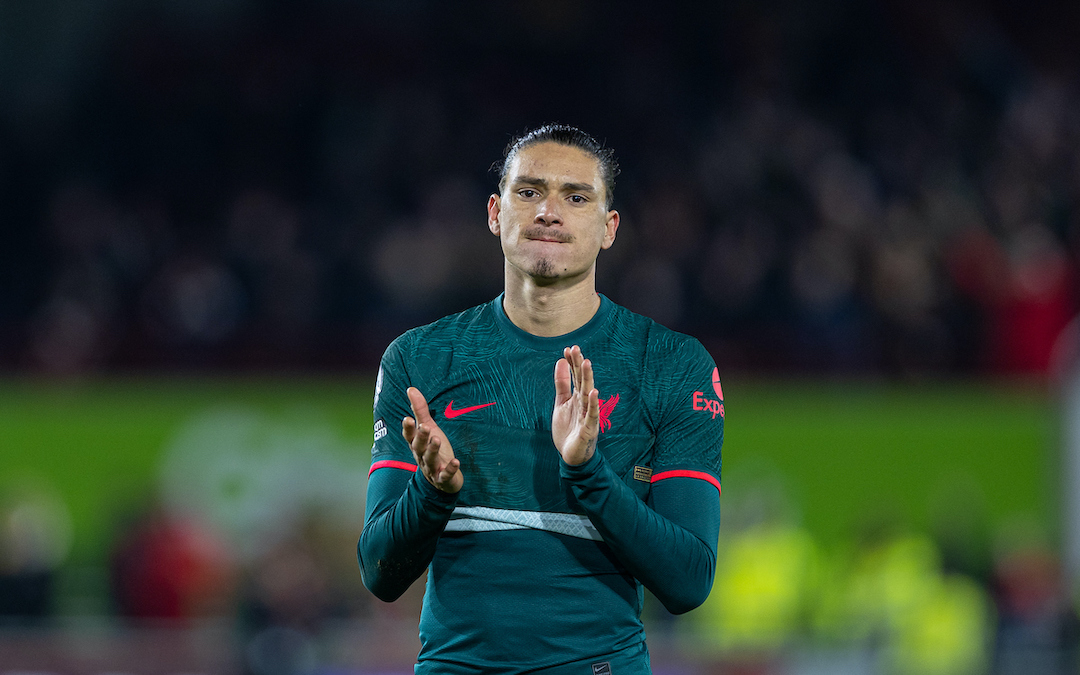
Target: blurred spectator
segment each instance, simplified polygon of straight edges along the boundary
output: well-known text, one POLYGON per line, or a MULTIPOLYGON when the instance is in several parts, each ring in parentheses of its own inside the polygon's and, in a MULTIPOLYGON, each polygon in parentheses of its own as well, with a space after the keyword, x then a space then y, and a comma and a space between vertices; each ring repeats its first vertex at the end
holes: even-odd
POLYGON ((729 503, 713 591, 703 606, 676 625, 687 629, 682 643, 687 652, 721 665, 720 672, 783 673, 816 666, 806 654, 825 649, 848 655, 847 661, 821 657, 827 672, 876 672, 900 675, 980 675, 990 668, 994 615, 992 599, 976 578, 943 570, 938 549, 931 539, 918 533, 902 534, 886 526, 873 526, 858 546, 838 545, 825 549, 805 530, 793 524, 781 494, 758 485, 745 492, 737 503, 729 503))
POLYGON ((800 528, 775 522, 757 524, 747 529, 725 535, 713 590, 706 604, 693 615, 698 624, 696 633, 703 643, 736 660, 784 652, 804 637, 811 600, 816 589, 819 560, 817 547, 808 533, 800 528))
POLYGON ((929 537, 917 535, 894 535, 883 533, 884 537, 867 540, 853 561, 845 599, 849 635, 866 644, 880 648, 881 667, 887 672, 915 675, 972 675, 985 672, 988 666, 991 637, 992 607, 985 591, 967 576, 943 574, 938 551, 929 537))
POLYGON ((1001 531, 994 556, 993 590, 998 610, 997 658, 996 671, 1005 675, 1034 672, 1060 673, 1075 672, 1080 664, 1080 623, 1072 596, 1067 587, 1060 559, 1042 539, 1036 526, 1025 522, 1016 522, 1001 531))
POLYGON ((53 601, 57 574, 69 550, 71 538, 70 517, 63 503, 52 490, 30 485, 7 484, 0 494, 0 624, 18 624, 39 623, 51 616, 54 610, 53 601))
POLYGON ((243 654, 244 672, 250 675, 304 675, 315 672, 321 656, 320 644, 331 622, 354 618, 362 607, 356 600, 368 601, 355 585, 355 572, 348 577, 354 583, 346 585, 334 565, 342 548, 340 537, 319 531, 317 520, 277 544, 250 563, 238 608, 244 645, 243 654), (326 547, 332 540, 334 548, 326 547))
POLYGON ((769 482, 748 486, 735 503, 726 504, 725 532, 720 541, 713 589, 705 603, 688 615, 689 629, 684 641, 687 651, 752 672, 781 672, 779 661, 808 636, 809 618, 814 607, 821 573, 821 551, 808 532, 795 524, 787 498, 779 484, 769 482))
POLYGON ((120 532, 111 554, 110 577, 113 604, 118 615, 133 620, 187 620, 208 616, 218 616, 231 611, 231 573, 229 558, 222 546, 211 533, 194 521, 168 514, 157 505, 140 514, 120 532))
POLYGON ((1014 233, 1007 249, 1009 263, 1005 271, 1005 288, 994 313, 990 332, 993 357, 997 368, 1005 372, 1047 374, 1050 368, 1053 346, 1075 312, 1076 289, 1080 279, 1070 264, 1066 251, 1053 234, 1043 224, 1031 223, 1014 233))
POLYGON ((311 548, 300 537, 281 542, 254 564, 240 607, 243 632, 247 637, 244 653, 245 672, 254 675, 303 675, 315 671, 317 651, 315 641, 324 621, 329 617, 332 606, 329 583, 325 573, 311 548))

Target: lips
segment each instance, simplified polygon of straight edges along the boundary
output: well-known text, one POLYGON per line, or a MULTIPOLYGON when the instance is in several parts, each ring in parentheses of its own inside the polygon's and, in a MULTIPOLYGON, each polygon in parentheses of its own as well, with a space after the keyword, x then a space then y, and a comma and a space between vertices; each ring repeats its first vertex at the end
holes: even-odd
POLYGON ((570 243, 573 239, 571 236, 559 234, 560 233, 541 231, 526 231, 524 235, 526 239, 537 241, 553 243, 570 243))

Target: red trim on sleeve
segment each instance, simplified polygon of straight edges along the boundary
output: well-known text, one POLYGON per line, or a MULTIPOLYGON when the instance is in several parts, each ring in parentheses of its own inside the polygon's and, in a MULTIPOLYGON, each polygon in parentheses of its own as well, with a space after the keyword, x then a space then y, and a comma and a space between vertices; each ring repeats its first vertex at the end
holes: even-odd
POLYGON ((721 486, 720 481, 713 476, 704 472, 689 470, 669 470, 653 475, 650 482, 654 483, 660 480, 679 477, 694 478, 704 480, 710 483, 719 491, 721 491, 721 486))
POLYGON ((384 468, 396 468, 414 472, 419 468, 416 465, 401 461, 393 460, 382 460, 373 463, 369 470, 368 476, 377 469, 384 468))

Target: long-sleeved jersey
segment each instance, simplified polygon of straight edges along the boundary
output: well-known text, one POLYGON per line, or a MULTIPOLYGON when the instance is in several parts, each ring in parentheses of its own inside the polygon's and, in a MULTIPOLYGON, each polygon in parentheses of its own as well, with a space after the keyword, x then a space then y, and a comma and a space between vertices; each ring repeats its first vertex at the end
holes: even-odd
POLYGON ((596 315, 579 330, 559 337, 539 337, 518 329, 505 315, 500 298, 406 333, 392 343, 383 356, 375 393, 375 431, 365 524, 357 549, 362 576, 367 587, 383 600, 394 600, 428 569, 420 626, 421 646, 416 673, 515 673, 534 672, 625 675, 650 672, 641 615, 644 584, 672 613, 690 610, 707 597, 713 580, 720 516, 719 502, 724 406, 718 370, 698 341, 665 328, 602 297, 596 315), (565 347, 577 344, 593 364, 595 386, 600 392, 600 432, 595 456, 577 467, 563 462, 551 439, 555 365, 565 347), (400 431, 401 418, 411 414, 405 389, 418 387, 461 463, 465 483, 459 494, 442 493, 423 478, 400 431))

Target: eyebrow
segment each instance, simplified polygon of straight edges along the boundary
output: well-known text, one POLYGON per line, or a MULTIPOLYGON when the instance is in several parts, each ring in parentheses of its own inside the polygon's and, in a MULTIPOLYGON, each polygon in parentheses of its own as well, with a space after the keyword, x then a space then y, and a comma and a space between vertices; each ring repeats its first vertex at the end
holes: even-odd
MULTIPOLYGON (((530 185, 538 187, 547 188, 549 184, 546 179, 527 176, 517 176, 512 182, 513 185, 530 185)), ((596 193, 596 188, 590 184, 586 183, 581 183, 567 182, 560 186, 562 190, 566 191, 577 192, 596 193)))

